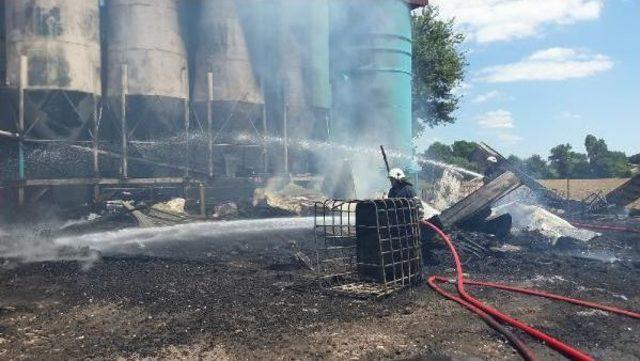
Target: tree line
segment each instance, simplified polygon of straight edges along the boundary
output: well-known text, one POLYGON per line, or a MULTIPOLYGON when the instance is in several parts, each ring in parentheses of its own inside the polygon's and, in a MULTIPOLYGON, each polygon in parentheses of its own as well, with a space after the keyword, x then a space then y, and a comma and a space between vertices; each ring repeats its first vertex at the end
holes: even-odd
MULTIPOLYGON (((439 18, 437 7, 428 6, 412 14, 413 49, 412 60, 413 77, 412 82, 413 124, 414 136, 418 138, 426 128, 455 123, 455 111, 460 105, 461 95, 455 90, 461 86, 465 76, 465 71, 468 64, 467 55, 463 48, 464 34, 456 30, 453 19, 444 20, 439 18)), ((623 152, 611 151, 604 140, 589 134, 585 140, 586 153, 576 152, 570 144, 561 144, 551 149, 548 157, 536 155, 523 159, 513 155, 508 158, 511 163, 538 179, 593 178, 607 178, 628 177, 640 167, 640 153, 629 157, 623 152)), ((457 141, 450 145, 437 142, 432 144, 422 156, 460 166, 471 170, 482 171, 482 166, 470 162, 470 157, 478 144, 465 141, 457 141)))
MULTIPOLYGON (((567 178, 582 179, 613 178, 621 178, 630 177, 640 164, 640 153, 629 157, 623 152, 610 150, 605 140, 589 134, 584 141, 586 153, 576 152, 570 144, 561 144, 550 149, 549 156, 545 158, 537 154, 531 156, 527 158, 522 158, 512 155, 507 158, 510 163, 537 179, 563 179, 567 178)), ((473 170, 481 171, 482 166, 471 161, 471 157, 478 144, 461 140, 454 142, 450 145, 438 142, 433 143, 421 156, 425 158, 440 161, 473 170)))

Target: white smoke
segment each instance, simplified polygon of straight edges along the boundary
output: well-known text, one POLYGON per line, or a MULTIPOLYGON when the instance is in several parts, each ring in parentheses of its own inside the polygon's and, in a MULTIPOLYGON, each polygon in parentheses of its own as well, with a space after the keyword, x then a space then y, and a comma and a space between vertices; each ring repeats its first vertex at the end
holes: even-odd
POLYGON ((284 218, 189 223, 172 226, 147 228, 133 228, 88 234, 54 237, 43 232, 33 230, 11 231, 0 229, 0 258, 17 263, 23 263, 53 261, 78 261, 88 266, 102 255, 154 255, 153 250, 156 245, 161 249, 169 243, 178 245, 193 242, 223 242, 227 245, 236 242, 268 241, 282 239, 313 239, 314 219, 310 217, 284 218))

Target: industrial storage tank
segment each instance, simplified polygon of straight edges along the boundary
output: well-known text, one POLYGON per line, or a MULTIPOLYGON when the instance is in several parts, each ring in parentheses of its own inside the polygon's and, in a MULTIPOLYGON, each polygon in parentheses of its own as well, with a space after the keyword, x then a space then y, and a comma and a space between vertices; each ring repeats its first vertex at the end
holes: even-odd
POLYGON ((298 133, 302 137, 313 136, 314 119, 325 116, 330 106, 329 59, 329 17, 328 4, 326 0, 318 0, 307 3, 293 0, 285 0, 281 2, 282 10, 282 33, 280 48, 282 55, 280 69, 284 84, 283 86, 285 101, 288 106, 290 120, 300 124, 291 124, 292 133, 298 133))
POLYGON ((5 14, 4 16, 5 7, 4 0, 0 1, 0 87, 4 86, 6 82, 6 42, 5 19, 5 14))
MULTIPOLYGON (((20 109, 19 94, 21 67, 23 63, 26 76, 24 80, 24 114, 22 131, 17 126, 20 122, 19 111, 12 111, 0 113, 0 127, 11 132, 21 132, 25 138, 51 142, 42 144, 26 143, 22 149, 24 162, 16 161, 17 156, 12 154, 6 160, 14 163, 0 165, 7 170, 7 177, 45 178, 90 176, 92 171, 90 154, 81 154, 69 151, 60 141, 91 141, 90 129, 101 92, 101 68, 99 14, 99 0, 82 1, 72 0, 5 0, 6 60, 7 85, 4 100, 12 105, 8 109, 20 109), (19 168, 18 163, 25 165, 19 168)), ((3 105, 0 110, 9 110, 3 105)))
POLYGON ((97 94, 101 94, 100 68, 99 0, 82 1, 70 0, 5 0, 5 15, 7 43, 7 71, 9 83, 13 86, 19 85, 20 56, 28 56, 28 89, 52 90, 53 89, 97 94))
MULTIPOLYGON (((412 39, 410 13, 407 3, 403 0, 331 0, 331 65, 333 96, 332 121, 332 137, 335 142, 359 147, 374 148, 383 143, 392 154, 404 155, 394 160, 394 165, 405 167, 409 165, 412 152, 411 63, 412 39)), ((377 173, 369 176, 378 177, 377 173)), ((367 195, 365 191, 358 194, 367 195)))
MULTIPOLYGON (((288 134, 292 142, 310 140, 326 140, 331 95, 329 75, 329 8, 326 0, 318 0, 310 2, 302 2, 294 0, 282 0, 281 5, 281 30, 280 47, 281 57, 279 66, 282 81, 283 99, 286 106, 288 134)), ((313 155, 305 152, 297 152, 295 146, 292 150, 291 169, 295 172, 303 172, 311 170, 314 166, 313 155)))
POLYGON ((308 150, 309 140, 326 140, 331 94, 329 71, 329 21, 328 0, 316 0, 308 2, 292 0, 236 0, 247 42, 254 71, 262 87, 265 100, 265 116, 269 135, 286 143, 287 155, 281 142, 273 143, 269 150, 270 163, 274 171, 289 171, 295 173, 303 173, 314 171, 314 158, 308 150))
POLYGON ((107 92, 112 110, 118 114, 123 90, 126 94, 128 125, 133 131, 132 139, 142 140, 174 137, 184 129, 185 120, 184 103, 189 97, 187 51, 180 20, 181 0, 108 0, 106 9, 107 29, 106 39, 107 67, 107 92))
POLYGON ((216 157, 215 161, 218 174, 222 168, 227 176, 237 176, 244 172, 250 172, 260 166, 260 148, 242 145, 239 139, 245 136, 257 136, 262 123, 263 96, 251 62, 249 49, 239 14, 238 5, 235 0, 200 0, 196 11, 197 23, 194 37, 194 72, 192 78, 192 93, 198 118, 206 124, 208 120, 208 112, 209 96, 211 96, 213 131, 216 144, 214 153, 216 157), (212 73, 212 82, 209 81, 208 73, 212 73))

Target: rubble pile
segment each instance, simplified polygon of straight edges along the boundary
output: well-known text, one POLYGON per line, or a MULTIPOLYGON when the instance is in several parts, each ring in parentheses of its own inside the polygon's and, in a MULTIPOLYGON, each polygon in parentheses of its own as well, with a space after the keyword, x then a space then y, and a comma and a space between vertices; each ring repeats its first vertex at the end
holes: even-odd
POLYGON ((576 228, 567 221, 541 207, 532 205, 528 205, 516 202, 498 206, 492 209, 491 219, 506 214, 510 214, 512 218, 512 233, 515 235, 520 235, 526 232, 538 232, 549 239, 553 246, 559 238, 571 238, 586 242, 600 235, 592 231, 576 228))
POLYGON ((264 206, 284 212, 285 214, 298 215, 312 215, 315 202, 326 199, 325 195, 319 191, 302 187, 293 183, 289 183, 279 190, 275 190, 271 187, 257 189, 254 193, 254 198, 253 205, 257 207, 264 206))
POLYGON ((435 181, 433 185, 425 192, 423 200, 432 207, 440 211, 445 210, 461 200, 468 195, 482 186, 482 181, 477 179, 471 180, 465 180, 463 175, 453 170, 444 168, 441 177, 435 181))

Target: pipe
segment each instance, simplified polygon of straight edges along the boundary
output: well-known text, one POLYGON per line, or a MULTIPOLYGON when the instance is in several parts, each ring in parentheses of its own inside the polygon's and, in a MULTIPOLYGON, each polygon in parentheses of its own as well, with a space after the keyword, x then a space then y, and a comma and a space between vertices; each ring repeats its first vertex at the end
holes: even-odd
MULTIPOLYGON (((513 287, 494 283, 469 280, 464 279, 462 266, 456 250, 453 244, 447 235, 438 227, 423 219, 421 223, 430 228, 439 235, 447 245, 452 254, 456 268, 457 278, 457 289, 462 299, 483 312, 499 320, 512 326, 516 327, 550 346, 572 360, 594 360, 591 356, 556 339, 540 331, 485 304, 468 294, 463 286, 467 284, 492 287, 504 290, 543 297, 618 314, 634 318, 640 319, 640 313, 634 312, 600 304, 564 297, 546 292, 513 287)), ((438 292, 453 300, 457 300, 446 295, 446 293, 437 286, 436 282, 445 283, 452 283, 446 278, 438 276, 430 276, 427 283, 438 292)), ((478 312, 473 311, 481 316, 478 312)))

